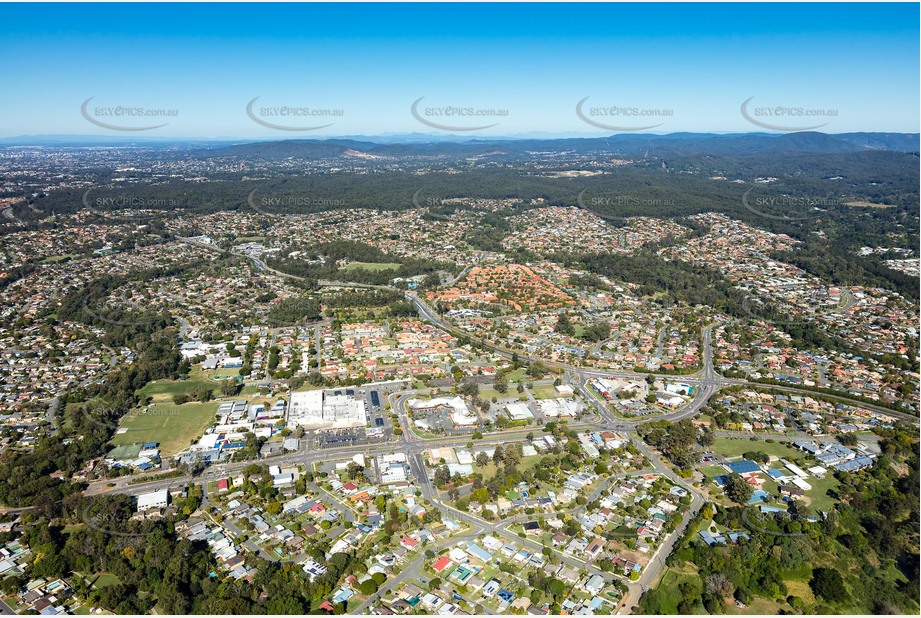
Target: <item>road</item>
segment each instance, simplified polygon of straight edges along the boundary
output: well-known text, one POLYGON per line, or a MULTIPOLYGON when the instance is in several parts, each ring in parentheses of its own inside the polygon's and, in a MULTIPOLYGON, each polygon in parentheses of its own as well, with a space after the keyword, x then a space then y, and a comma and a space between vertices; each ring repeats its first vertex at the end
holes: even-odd
MULTIPOLYGON (((636 379, 644 379, 651 374, 631 371, 602 371, 570 366, 566 364, 528 356, 524 352, 512 350, 478 337, 460 329, 442 319, 439 314, 413 291, 404 291, 405 298, 414 305, 420 317, 455 335, 464 337, 481 344, 505 358, 510 358, 515 353, 521 361, 541 362, 548 367, 586 377, 612 377, 636 379)), ((660 377, 673 377, 689 384, 699 385, 705 388, 697 389, 701 396, 695 398, 695 402, 701 399, 703 395, 711 396, 721 386, 745 385, 767 387, 804 394, 820 395, 814 391, 792 387, 768 385, 741 379, 721 377, 716 373, 712 360, 713 351, 711 333, 717 323, 702 328, 703 348, 702 370, 686 376, 654 374, 660 377)), ((879 406, 856 401, 845 396, 826 396, 883 413, 918 422, 918 417, 879 406)), ((251 260, 258 270, 266 271, 279 276, 296 280, 304 280, 303 278, 273 269, 257 256, 230 251, 234 255, 251 260)), ((320 280, 318 284, 324 287, 347 287, 399 291, 393 286, 364 284, 344 281, 320 280)), ((678 420, 694 414, 703 406, 697 405, 691 409, 685 408, 676 413, 644 417, 643 422, 654 420, 678 420)), ((178 241, 221 253, 226 252, 222 248, 188 238, 177 237, 178 241)), ((850 299, 846 301, 845 307, 854 302, 850 299)))
POLYGON ((676 474, 641 440, 637 439, 632 442, 644 455, 648 459, 653 462, 656 472, 665 476, 688 491, 692 498, 691 506, 685 513, 680 523, 676 528, 663 542, 657 550, 637 581, 631 583, 626 593, 619 603, 619 613, 630 613, 635 607, 643 593, 657 580, 664 566, 665 559, 671 554, 675 545, 682 536, 691 520, 705 504, 705 498, 697 489, 676 474))
POLYGON ((22 222, 16 217, 12 206, 9 206, 1 210, 3 217, 11 221, 14 221, 18 223, 22 222))
MULTIPOLYGON (((247 536, 247 532, 238 527, 229 517, 225 517, 221 523, 217 522, 211 514, 211 504, 209 498, 207 484, 202 487, 203 491, 202 510, 206 515, 215 525, 224 527, 230 532, 234 539, 239 539, 247 536)), ((257 555, 266 560, 271 561, 276 561, 273 557, 256 544, 251 538, 243 541, 242 546, 252 553, 257 555)))
MULTIPOLYGON (((660 578, 665 561, 691 520, 705 504, 704 496, 665 464, 660 456, 647 447, 635 434, 638 425, 656 420, 675 421, 696 416, 715 393, 725 386, 744 385, 759 386, 784 391, 818 395, 806 389, 759 384, 720 376, 713 366, 712 330, 720 323, 713 323, 702 328, 701 369, 689 376, 672 376, 695 386, 693 399, 679 410, 627 420, 616 418, 606 406, 588 391, 587 381, 596 376, 645 379, 649 374, 629 371, 617 372, 599 371, 543 361, 517 353, 520 361, 538 360, 561 371, 565 382, 573 385, 598 413, 592 422, 570 422, 572 429, 605 429, 625 433, 651 464, 651 470, 666 477, 689 492, 691 502, 676 530, 664 538, 638 580, 633 582, 616 575, 604 572, 578 558, 552 549, 561 562, 603 577, 609 582, 617 578, 629 588, 618 607, 618 613, 630 613, 642 594, 660 578)), ((312 465, 340 458, 349 458, 359 451, 368 455, 382 455, 398 451, 406 453, 412 476, 423 497, 446 515, 468 525, 470 530, 426 549, 440 549, 477 536, 488 534, 504 538, 540 554, 545 546, 529 538, 522 538, 507 528, 529 517, 520 516, 490 521, 456 509, 443 501, 430 480, 424 457, 426 450, 438 446, 462 446, 473 440, 469 434, 423 439, 414 434, 405 406, 407 399, 431 389, 422 389, 388 394, 389 401, 403 431, 400 436, 389 442, 294 452, 272 458, 272 463, 312 465)), ((190 482, 206 486, 209 481, 243 469, 249 462, 219 464, 200 477, 185 476, 129 486, 126 478, 93 483, 85 490, 88 495, 112 492, 134 495, 165 488, 177 482, 190 482)), ((419 316, 446 331, 478 341, 496 353, 508 358, 517 352, 470 335, 445 321, 425 302, 409 290, 404 296, 415 306, 419 316)), ((356 609, 356 614, 366 611, 385 593, 408 579, 419 579, 425 557, 419 556, 356 609)), ((535 428, 491 432, 475 442, 479 448, 524 439, 535 428)), ((329 533, 344 531, 346 523, 355 522, 355 513, 334 495, 315 487, 315 491, 340 507, 346 520, 329 533)), ((301 278, 271 269, 259 257, 233 253, 251 260, 257 269, 293 279, 301 278)), ((390 287, 323 280, 319 285, 394 290, 390 287)), ((601 496, 614 481, 624 475, 615 475, 604 480, 589 498, 588 503, 601 496)), ((909 415, 839 397, 843 401, 885 413, 917 420, 909 415)), ((781 440, 806 439, 805 433, 786 436, 763 436, 781 440)), ((224 251, 219 248, 187 239, 179 239, 211 250, 224 251)), ((188 330, 188 324, 180 321, 182 335, 188 330)), ((247 549, 262 554, 262 550, 247 545, 247 549)), ((568 512, 578 513, 584 506, 568 512)), ((735 434, 720 432, 728 437, 735 434)))
MULTIPOLYGON (((55 396, 49 401, 45 416, 49 427, 49 436, 55 436, 58 430, 56 421, 60 404, 60 396, 55 396)), ((110 357, 107 368, 107 372, 113 370, 118 360, 118 354, 110 348, 104 347, 110 353, 110 357)), ((99 378, 91 377, 80 382, 77 388, 84 388, 99 378)))
MULTIPOLYGON (((470 534, 448 540, 436 546, 440 548, 477 535, 490 534, 508 539, 535 552, 541 552, 545 546, 528 538, 522 539, 507 529, 511 524, 518 523, 525 517, 519 516, 491 522, 458 510, 443 502, 432 484, 423 457, 425 451, 436 446, 462 446, 471 441, 471 435, 446 436, 430 439, 421 439, 413 433, 404 405, 408 399, 429 389, 406 391, 388 394, 389 400, 403 431, 396 441, 361 446, 361 451, 369 455, 383 455, 399 450, 407 454, 412 475, 425 499, 438 507, 444 514, 470 526, 470 534)), ((702 329, 702 367, 696 374, 679 378, 696 386, 693 400, 679 410, 658 415, 626 420, 615 418, 602 402, 589 393, 586 386, 587 379, 596 375, 611 376, 611 372, 599 372, 564 366, 564 377, 596 408, 598 421, 590 424, 574 422, 569 427, 607 429, 632 434, 638 425, 653 420, 674 421, 694 416, 722 386, 746 383, 740 380, 728 380, 718 375, 713 367, 711 333, 716 324, 711 324, 702 329)), ((664 539, 639 579, 634 582, 621 578, 629 590, 619 605, 620 613, 629 612, 638 601, 643 592, 656 582, 664 565, 664 560, 671 552, 690 520, 705 503, 703 496, 666 466, 660 457, 639 440, 634 439, 633 443, 652 464, 652 470, 667 477, 687 490, 693 499, 677 529, 664 539)), ((177 482, 192 482, 206 486, 207 482, 245 467, 247 462, 218 465, 200 478, 182 477, 128 486, 126 478, 94 483, 86 490, 88 494, 115 492, 134 495, 164 488, 177 482)), ((309 465, 356 454, 356 447, 349 446, 292 453, 273 459, 275 463, 309 465)), ((408 578, 417 578, 423 559, 419 557, 388 582, 379 593, 361 605, 356 611, 365 611, 375 598, 408 578)), ((514 429, 486 434, 476 445, 484 447, 522 439, 535 429, 514 429)), ((554 550, 562 563, 602 575, 608 582, 616 577, 574 557, 554 550)), ((439 325, 443 324, 426 304, 416 301, 421 316, 439 325)), ((354 512, 332 495, 322 491, 325 497, 341 507, 347 521, 354 521, 354 512)), ((618 475, 606 480, 593 494, 589 502, 597 498, 618 475)), ((809 436, 797 434, 792 436, 769 436, 786 440, 801 439, 809 436)), ((645 378, 646 374, 624 372, 624 376, 645 378)), ((771 387, 796 392, 793 387, 771 387)), ((344 523, 332 531, 344 529, 344 523)), ((247 548, 264 554, 260 549, 247 548)))
MULTIPOLYGON (((469 436, 448 437, 435 440, 422 440, 410 431, 405 431, 397 444, 389 443, 364 446, 362 451, 368 454, 382 454, 399 450, 407 453, 411 472, 424 498, 437 507, 445 515, 467 524, 471 529, 466 535, 451 538, 435 546, 442 548, 479 535, 490 534, 509 540, 536 553, 541 553, 545 545, 528 538, 522 538, 507 529, 510 525, 531 517, 517 516, 490 522, 468 513, 456 509, 442 501, 429 478, 423 455, 426 450, 437 445, 460 445, 470 441, 469 436)), ((595 500, 616 480, 629 475, 657 472, 687 488, 693 495, 691 508, 681 527, 663 540, 655 560, 649 564, 637 583, 604 571, 573 556, 553 550, 561 562, 577 569, 600 575, 608 581, 619 579, 628 586, 627 600, 631 603, 642 591, 642 587, 653 581, 661 568, 663 560, 679 537, 683 527, 703 503, 703 499, 667 467, 658 456, 640 442, 634 442, 652 465, 650 469, 613 475, 606 479, 591 493, 587 502, 595 500)), ((198 478, 182 477, 129 486, 123 478, 112 482, 115 486, 110 489, 107 482, 93 483, 86 493, 92 494, 111 491, 131 495, 162 489, 178 483, 191 482, 206 486, 209 481, 243 468, 248 462, 222 464, 206 474, 198 478)), ((285 457, 287 463, 311 464, 354 455, 355 447, 338 448, 294 453, 285 457)), ((508 443, 512 439, 523 439, 531 430, 514 430, 485 435, 476 445, 485 446, 508 443)), ((377 597, 408 578, 417 578, 424 559, 420 556, 382 587, 377 597)), ((413 393, 397 393, 392 397, 402 424, 409 425, 401 404, 413 393)), ((340 505, 347 521, 354 521, 354 513, 334 496, 317 488, 325 497, 340 505)), ((261 549, 247 542, 247 549, 270 559, 261 549)), ((232 523, 225 521, 231 533, 237 535, 242 534, 232 523)), ((372 602, 370 598, 355 611, 360 613, 368 608, 372 602)), ((566 512, 574 515, 587 507, 582 506, 566 512)))

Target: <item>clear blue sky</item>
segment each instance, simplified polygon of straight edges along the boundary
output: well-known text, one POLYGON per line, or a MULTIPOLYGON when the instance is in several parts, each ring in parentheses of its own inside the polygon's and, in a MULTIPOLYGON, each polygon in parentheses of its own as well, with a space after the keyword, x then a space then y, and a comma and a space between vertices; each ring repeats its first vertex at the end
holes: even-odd
MULTIPOLYGON (((313 137, 400 132, 440 133, 413 118, 409 107, 422 96, 422 107, 447 105, 508 110, 508 117, 489 119, 432 119, 446 124, 467 126, 499 122, 498 126, 470 134, 482 136, 532 132, 605 134, 577 117, 575 104, 589 96, 586 106, 619 106, 672 110, 655 131, 761 131, 740 115, 741 102, 753 96, 752 106, 788 106, 837 110, 822 131, 919 131, 919 4, 841 4, 566 4, 400 4, 280 5, 252 4, 0 5, 0 54, 4 95, 0 100, 0 136, 36 134, 126 135, 91 124, 79 112, 88 97, 94 106, 134 106, 179 110, 166 127, 136 134, 145 137, 313 137), (260 105, 343 110, 331 128, 295 134, 263 127, 246 117, 246 103, 258 96, 260 105)), ((322 124, 312 119, 283 119, 287 124, 322 124)), ((149 119, 116 120, 122 124, 150 125, 149 119)), ((636 126, 636 119, 599 120, 636 126)))

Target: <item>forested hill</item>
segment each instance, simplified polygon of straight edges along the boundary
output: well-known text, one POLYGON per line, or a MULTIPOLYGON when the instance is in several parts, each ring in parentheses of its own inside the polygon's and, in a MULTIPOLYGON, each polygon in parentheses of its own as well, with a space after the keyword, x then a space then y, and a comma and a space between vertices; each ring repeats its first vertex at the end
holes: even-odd
POLYGON ((730 135, 679 133, 664 135, 622 134, 599 138, 540 140, 495 140, 473 139, 464 142, 440 141, 435 137, 427 143, 381 143, 371 140, 332 139, 322 140, 309 139, 246 143, 201 150, 200 156, 255 157, 265 159, 288 158, 321 159, 333 157, 364 156, 395 157, 417 156, 426 157, 512 156, 517 157, 536 152, 604 153, 630 155, 685 156, 702 154, 717 155, 736 155, 777 153, 842 153, 876 151, 919 152, 919 134, 883 133, 858 133, 828 134, 817 132, 798 132, 778 135, 759 133, 734 134, 730 135))

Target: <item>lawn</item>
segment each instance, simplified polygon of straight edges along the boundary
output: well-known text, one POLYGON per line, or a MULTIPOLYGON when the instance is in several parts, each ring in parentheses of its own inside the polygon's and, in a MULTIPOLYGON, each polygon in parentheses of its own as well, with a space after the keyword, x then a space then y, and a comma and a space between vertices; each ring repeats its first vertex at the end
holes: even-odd
POLYGON ((813 488, 805 493, 811 499, 810 506, 814 511, 829 511, 836 503, 835 499, 827 495, 827 490, 837 488, 840 483, 830 472, 822 479, 811 476, 806 480, 813 488))
POLYGON ((727 470, 721 466, 703 466, 698 469, 706 477, 710 477, 710 478, 728 474, 727 470))
POLYGON ((748 607, 743 609, 738 607, 733 603, 726 605, 726 612, 732 614, 763 615, 778 615, 778 610, 782 608, 787 607, 785 603, 781 604, 773 600, 762 597, 756 597, 748 607))
POLYGON ((92 583, 95 588, 101 588, 113 585, 120 583, 119 578, 113 574, 109 573, 100 573, 95 579, 92 583))
POLYGON ((146 397, 150 396, 154 402, 172 402, 173 394, 185 394, 197 387, 204 387, 213 390, 219 394, 219 383, 213 380, 206 374, 202 372, 200 366, 194 367, 188 378, 181 380, 156 380, 148 383, 137 393, 142 400, 146 397))
MULTIPOLYGON (((517 467, 520 473, 527 470, 532 469, 539 463, 543 456, 541 455, 533 455, 535 456, 523 457, 517 467)), ((481 467, 474 465, 474 471, 483 475, 484 480, 489 480, 496 474, 497 468, 491 458, 490 461, 486 466, 481 467)), ((474 452, 478 450, 475 445, 473 450, 474 452)))
POLYGON ((678 613, 678 605, 683 598, 678 586, 685 581, 690 581, 699 586, 700 577, 692 574, 679 572, 672 567, 668 567, 655 589, 660 596, 661 612, 666 615, 678 613))
POLYGON ((746 452, 753 451, 760 451, 765 453, 770 456, 775 456, 780 458, 793 459, 800 459, 803 454, 782 443, 777 442, 769 443, 763 440, 753 440, 742 438, 738 439, 732 438, 716 438, 710 449, 719 454, 727 458, 740 457, 746 452))
POLYGON ((411 431, 418 437, 422 439, 436 439, 442 436, 436 434, 422 430, 424 429, 419 428, 414 425, 411 425, 411 431))
POLYGON ((219 402, 213 401, 205 403, 188 403, 178 406, 171 403, 159 403, 151 405, 147 413, 142 413, 143 409, 134 410, 122 417, 119 429, 128 429, 124 432, 115 434, 110 443, 116 446, 145 442, 159 442, 162 456, 173 456, 188 447, 192 439, 197 439, 213 421, 219 402))
POLYGON ((505 394, 500 393, 491 386, 487 387, 480 385, 479 392, 481 399, 492 401, 492 397, 501 400, 510 398, 516 400, 523 396, 518 393, 516 386, 510 386, 508 390, 505 394))
POLYGON ((340 269, 345 271, 362 270, 377 272, 388 270, 397 270, 402 265, 399 263, 378 263, 356 262, 351 262, 340 269))
POLYGON ((55 263, 74 258, 77 254, 63 254, 61 255, 51 256, 44 259, 41 263, 46 264, 55 263))
POLYGON ((542 384, 540 385, 536 385, 531 390, 532 394, 538 399, 544 399, 557 398, 561 396, 556 389, 556 387, 551 384, 542 384))
POLYGON ((209 375, 209 377, 212 381, 212 386, 216 380, 223 380, 229 378, 237 378, 240 374, 239 375, 240 368, 228 368, 226 369, 216 369, 212 371, 209 375))

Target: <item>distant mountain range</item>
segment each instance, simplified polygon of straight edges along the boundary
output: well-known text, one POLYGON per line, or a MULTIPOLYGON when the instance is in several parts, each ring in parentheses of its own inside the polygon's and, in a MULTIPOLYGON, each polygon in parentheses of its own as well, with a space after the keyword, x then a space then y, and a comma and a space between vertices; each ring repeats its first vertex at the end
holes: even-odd
POLYGON ((531 138, 475 138, 453 135, 439 136, 416 133, 369 137, 361 136, 346 138, 284 140, 196 139, 176 139, 134 136, 130 139, 119 136, 26 136, 0 139, 0 146, 118 146, 131 147, 182 146, 200 149, 204 156, 244 156, 272 159, 290 158, 315 159, 338 157, 395 157, 418 156, 426 157, 519 156, 537 152, 558 152, 668 156, 712 155, 717 156, 780 153, 845 153, 874 151, 919 152, 919 133, 853 133, 831 134, 816 132, 798 132, 785 134, 750 133, 734 134, 697 133, 647 134, 618 134, 607 137, 531 138))
POLYGON ((255 157, 263 159, 290 158, 315 159, 335 157, 359 157, 366 156, 389 157, 422 156, 468 157, 475 156, 515 157, 537 152, 563 152, 607 154, 670 156, 713 155, 717 156, 759 154, 796 153, 845 153, 874 151, 919 152, 919 134, 869 133, 824 134, 816 131, 777 135, 752 133, 731 135, 680 133, 666 135, 624 134, 601 138, 531 139, 504 140, 472 139, 461 142, 438 141, 405 143, 386 143, 347 139, 311 140, 293 140, 249 143, 210 148, 210 155, 255 157))

